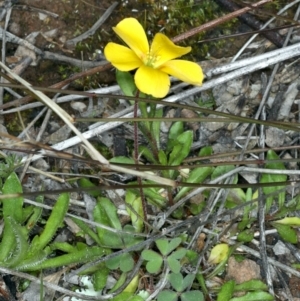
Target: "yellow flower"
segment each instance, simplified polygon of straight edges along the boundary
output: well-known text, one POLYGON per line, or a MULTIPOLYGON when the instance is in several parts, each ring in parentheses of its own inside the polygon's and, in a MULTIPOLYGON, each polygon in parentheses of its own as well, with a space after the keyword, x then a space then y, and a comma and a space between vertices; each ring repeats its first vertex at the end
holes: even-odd
POLYGON ((124 46, 111 42, 105 47, 104 52, 106 59, 111 62, 113 66, 121 71, 129 71, 137 69, 134 77, 137 88, 142 92, 153 96, 159 98, 166 96, 170 87, 170 83, 169 74, 185 82, 195 85, 201 85, 203 80, 203 73, 201 67, 196 63, 184 60, 173 60, 191 51, 191 47, 183 47, 177 46, 167 37, 163 34, 159 33, 156 34, 150 47, 144 30, 141 24, 135 18, 126 18, 120 22, 113 29, 116 33, 129 47, 124 46))

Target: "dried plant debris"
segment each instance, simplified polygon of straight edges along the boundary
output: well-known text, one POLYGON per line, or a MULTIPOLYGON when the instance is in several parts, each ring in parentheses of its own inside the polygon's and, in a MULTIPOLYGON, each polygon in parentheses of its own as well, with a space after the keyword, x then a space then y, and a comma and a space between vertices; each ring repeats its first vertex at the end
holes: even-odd
MULTIPOLYGON (((0 113, 0 208, 1 227, 0 244, 0 295, 3 300, 76 300, 188 300, 296 300, 299 296, 299 196, 299 28, 285 28, 260 37, 243 48, 244 38, 234 38, 200 44, 202 37, 212 38, 246 30, 244 24, 232 20, 221 26, 223 10, 212 0, 186 2, 181 0, 144 1, 75 1, 71 4, 65 1, 24 1, 16 3, 6 1, 1 4, 3 62, 0 113), (132 33, 127 27, 125 36, 117 24, 129 18, 142 26, 150 45, 160 43, 167 49, 176 39, 176 47, 189 53, 180 61, 192 61, 197 71, 201 67, 205 76, 204 84, 196 86, 170 78, 170 83, 164 82, 165 99, 156 99, 137 90, 133 68, 116 72, 106 60, 103 51, 108 42, 115 41, 114 29, 134 52, 137 47, 125 38, 132 33), (214 19, 213 27, 195 35, 199 24, 206 24, 208 18, 214 19), (276 48, 286 37, 290 37, 288 46, 276 48), (167 36, 167 43, 153 39, 157 31, 162 39, 167 36), (214 49, 212 55, 221 54, 219 58, 211 57, 207 49, 214 49), (183 34, 193 32, 193 39, 186 39, 183 34)), ((271 18, 280 13, 272 27, 296 24, 296 1, 283 8, 281 2, 264 0, 259 2, 262 18, 253 11, 249 21, 271 18)), ((142 48, 141 63, 156 73, 155 62, 161 58, 156 52, 151 56, 142 48)), ((143 91, 161 87, 145 84, 154 81, 151 77, 142 83, 143 91)), ((166 65, 163 73, 177 75, 184 81, 190 76, 179 75, 166 65)), ((129 63, 116 52, 113 64, 129 63)), ((223 1, 228 7, 232 7, 232 0, 223 1)), ((248 3, 244 3, 245 10, 252 10, 248 3)), ((135 38, 140 37, 141 32, 135 32, 135 38)))

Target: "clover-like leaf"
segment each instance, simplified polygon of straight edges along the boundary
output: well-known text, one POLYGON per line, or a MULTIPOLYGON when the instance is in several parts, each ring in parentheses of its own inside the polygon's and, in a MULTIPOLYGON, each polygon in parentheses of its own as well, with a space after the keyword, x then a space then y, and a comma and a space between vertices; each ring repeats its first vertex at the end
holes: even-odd
POLYGON ((196 291, 189 291, 182 293, 181 297, 181 301, 196 301, 194 300, 201 301, 205 301, 204 296, 202 292, 198 291, 194 290, 196 291))
POLYGON ((163 264, 163 259, 161 255, 160 256, 157 252, 150 250, 144 250, 141 255, 144 260, 148 261, 147 265, 146 263, 146 268, 149 273, 158 273, 161 268, 162 262, 163 264))
POLYGON ((124 253, 110 259, 106 261, 106 265, 109 269, 114 270, 120 268, 121 271, 123 272, 127 272, 133 269, 134 265, 134 261, 132 257, 129 253, 124 253))
POLYGON ((176 292, 168 290, 164 290, 160 292, 157 297, 157 301, 176 301, 178 300, 178 296, 176 292))
POLYGON ((156 241, 156 244, 162 255, 166 256, 167 255, 171 252, 178 246, 179 246, 182 240, 180 240, 182 239, 178 237, 170 240, 166 239, 160 239, 156 241))

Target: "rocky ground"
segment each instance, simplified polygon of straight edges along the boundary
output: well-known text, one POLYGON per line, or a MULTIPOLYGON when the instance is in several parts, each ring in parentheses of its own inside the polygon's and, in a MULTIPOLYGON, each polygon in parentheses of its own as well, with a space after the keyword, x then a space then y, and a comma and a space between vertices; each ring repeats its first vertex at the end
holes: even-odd
MULTIPOLYGON (((172 118, 201 118, 186 124, 185 128, 194 130, 194 139, 190 155, 184 163, 193 164, 194 157, 202 147, 211 146, 214 155, 202 161, 214 166, 228 164, 243 168, 236 172, 236 179, 234 183, 251 185, 257 190, 260 179, 258 168, 264 167, 265 157, 259 153, 272 148, 285 163, 285 168, 296 172, 287 179, 295 181, 295 186, 286 184, 286 202, 291 202, 298 193, 297 183, 298 179, 299 101, 299 49, 294 48, 272 55, 278 48, 264 37, 254 41, 236 58, 236 48, 244 43, 244 37, 238 40, 228 40, 223 51, 212 51, 209 59, 201 59, 200 63, 206 75, 206 81, 202 87, 195 88, 174 83, 171 93, 166 100, 182 104, 181 108, 165 107, 163 115, 172 118), (232 61, 237 59, 247 65, 233 65, 232 61), (262 121, 251 127, 255 119, 262 121), (252 58, 262 58, 258 63, 252 58), (218 118, 228 118, 224 122, 218 118)), ((102 51, 107 42, 116 39, 110 28, 125 16, 133 16, 139 18, 157 8, 151 1, 123 1, 114 5, 113 1, 90 0, 86 1, 73 0, 31 1, 3 2, 1 12, 2 42, 5 29, 7 33, 6 43, 2 43, 2 58, 6 65, 13 69, 34 86, 49 87, 80 73, 86 74, 91 70, 97 70, 68 83, 68 90, 84 91, 91 90, 100 93, 120 94, 112 68, 105 68, 106 64, 102 51), (99 18, 106 14, 99 27, 93 29, 99 18)), ((6 155, 14 136, 16 141, 29 139, 40 143, 46 149, 49 145, 62 152, 53 158, 33 159, 32 167, 45 172, 54 171, 59 179, 68 178, 72 172, 77 175, 84 172, 97 182, 108 184, 96 165, 68 160, 70 156, 85 155, 85 149, 79 145, 80 141, 61 120, 49 112, 47 119, 37 121, 24 130, 42 111, 41 103, 36 101, 14 102, 15 98, 21 98, 28 93, 21 89, 15 89, 15 95, 11 90, 1 91, 2 103, 0 117, 1 134, 0 147, 6 155)), ((297 256, 299 242, 292 245, 281 239, 270 222, 279 208, 275 206, 266 216, 267 255, 281 265, 270 264, 271 276, 265 276, 266 262, 255 256, 255 251, 260 251, 262 242, 259 234, 262 229, 257 218, 249 224, 249 228, 256 230, 253 240, 247 244, 254 252, 242 247, 237 251, 248 256, 242 263, 232 256, 221 276, 217 274, 207 282, 210 292, 206 300, 213 300, 216 293, 214 288, 233 278, 238 284, 253 279, 269 280, 269 292, 275 292, 277 300, 296 300, 300 298, 299 283, 299 272, 295 269, 289 269, 291 265, 298 262, 297 256)), ((234 244, 237 224, 231 221, 242 217, 243 211, 227 212, 228 207, 223 207, 221 189, 208 197, 207 206, 194 227, 183 228, 182 232, 188 233, 194 242, 193 247, 204 259, 203 268, 208 268, 207 258, 209 250, 215 245, 216 237, 210 234, 215 231, 220 234, 219 241, 234 244), (223 229, 230 226, 234 229, 224 233, 223 229), (221 198, 217 206, 214 202, 214 198, 221 198), (201 223, 201 218, 208 222, 201 223)), ((53 91, 46 91, 57 103, 75 118, 92 117, 125 116, 133 110, 126 101, 102 96, 95 98, 84 95, 66 95, 53 91)), ((102 151, 106 152, 108 157, 121 154, 131 157, 133 136, 132 124, 85 122, 79 122, 75 125, 102 151)), ((40 186, 50 192, 48 198, 51 205, 51 190, 74 187, 55 180, 25 172, 21 177, 24 190, 31 191, 40 186)), ((84 192, 72 195, 74 210, 78 215, 91 218, 87 207, 94 204, 84 192)), ((166 216, 155 222, 167 230, 177 223, 170 215, 176 211, 176 204, 164 212, 166 216)), ((22 291, 18 286, 18 300, 33 300, 39 295, 39 286, 22 291)), ((46 278, 48 282, 69 288, 75 283, 55 270, 55 279, 46 278)), ((61 229, 59 239, 66 241, 74 237, 76 227, 67 219, 68 229, 61 229)), ((150 281, 140 284, 139 288, 152 292, 159 287, 158 276, 150 281)), ((106 192, 121 212, 124 195, 106 192)), ((164 122, 161 131, 162 146, 166 143, 170 122, 164 122)), ((289 46, 299 44, 299 31, 294 30, 289 38, 289 46)), ((191 196, 191 203, 201 203, 204 193, 195 191, 191 196)), ((149 205, 150 220, 160 214, 158 210, 149 205)), ((226 190, 240 206, 240 200, 233 190, 226 190)), ((279 33, 283 39, 288 36, 288 29, 282 29, 279 33)), ((111 273, 112 282, 119 278, 119 272, 111 273)), ((121 178, 109 178, 110 183, 119 182, 121 178)), ((30 150, 22 149, 24 157, 30 155, 30 150)), ((19 284, 21 276, 17 275, 12 281, 19 284)), ((142 135, 138 138, 141 144, 146 143, 142 135)), ((51 296, 50 290, 44 299, 49 301, 51 296)), ((128 222, 128 217, 122 217, 124 225, 128 222)), ((189 211, 184 218, 193 217, 189 211)), ((243 25, 238 25, 236 31, 240 31, 243 25)), ((255 208, 253 215, 257 214, 259 208, 255 208)), ((167 1, 162 1, 161 6, 167 5, 167 1)), ((63 85, 54 88, 62 89, 63 85)), ((200 47, 196 43, 193 48, 200 47)), ((41 146, 36 144, 36 150, 41 146)))

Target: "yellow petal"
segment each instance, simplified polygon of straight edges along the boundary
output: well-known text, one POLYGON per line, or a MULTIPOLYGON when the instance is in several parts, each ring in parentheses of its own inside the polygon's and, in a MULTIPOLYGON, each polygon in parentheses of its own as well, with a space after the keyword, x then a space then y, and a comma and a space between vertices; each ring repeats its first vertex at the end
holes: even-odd
POLYGON ((104 53, 107 60, 112 63, 112 65, 121 71, 128 71, 133 70, 141 66, 142 62, 132 50, 127 47, 115 43, 110 42, 106 46, 104 50, 104 53))
POLYGON ((134 18, 126 18, 122 20, 122 21, 118 23, 116 27, 113 27, 113 29, 120 38, 134 51, 137 56, 141 59, 147 54, 149 50, 149 46, 147 38, 144 30, 141 24, 134 18))
POLYGON ((159 69, 160 70, 181 80, 182 81, 195 85, 201 85, 203 81, 204 76, 201 67, 197 64, 196 63, 184 60, 171 60, 173 61, 169 61, 162 65, 159 69))
POLYGON ((154 38, 151 47, 150 52, 151 56, 155 57, 157 58, 155 62, 154 63, 154 68, 157 68, 166 62, 175 58, 177 58, 191 51, 191 47, 183 47, 175 45, 168 37, 163 34, 159 33, 157 33, 154 38))
POLYGON ((170 82, 169 77, 166 73, 162 72, 159 70, 143 65, 136 71, 135 77, 135 81, 136 85, 140 91, 146 94, 152 95, 154 97, 158 98, 162 98, 166 96, 169 90, 170 86, 170 82))

